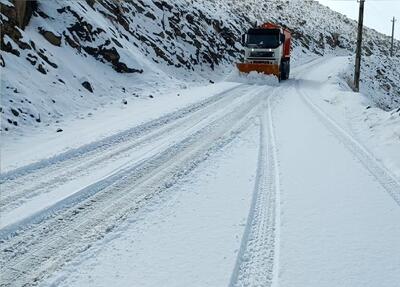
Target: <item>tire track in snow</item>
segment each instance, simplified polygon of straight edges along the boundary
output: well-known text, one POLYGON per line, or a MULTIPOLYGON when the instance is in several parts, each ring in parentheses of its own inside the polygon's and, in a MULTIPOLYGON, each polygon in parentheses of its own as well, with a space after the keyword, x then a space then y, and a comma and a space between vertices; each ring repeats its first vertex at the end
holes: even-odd
POLYGON ((73 160, 82 156, 90 152, 108 148, 113 145, 123 142, 128 138, 137 137, 160 126, 181 118, 225 97, 231 92, 237 90, 245 85, 241 84, 232 88, 230 88, 204 100, 167 114, 156 119, 149 121, 127 130, 92 143, 68 151, 43 160, 26 165, 0 174, 0 184, 7 180, 15 179, 52 165, 58 164, 68 160, 73 160))
MULTIPOLYGON (((25 218, 14 223, 4 226, 0 230, 0 239, 4 239, 13 235, 21 230, 30 227, 28 225, 37 224, 60 211, 71 207, 93 196, 97 193, 131 174, 135 174, 134 178, 144 166, 148 165, 154 158, 158 158, 160 154, 175 144, 177 138, 189 136, 193 133, 220 118, 231 110, 243 105, 243 101, 248 101, 248 98, 253 96, 257 90, 247 88, 238 90, 239 94, 234 94, 230 97, 222 101, 218 101, 217 104, 203 109, 196 114, 184 119, 185 123, 178 122, 172 125, 177 130, 171 131, 168 125, 166 135, 163 128, 158 137, 161 137, 161 142, 152 143, 156 139, 147 137, 139 139, 139 141, 146 139, 151 147, 150 150, 146 149, 139 149, 140 157, 132 159, 124 165, 119 167, 105 177, 101 178, 94 182, 45 208, 33 213, 25 218), (172 139, 169 137, 173 135, 172 139)), ((113 154, 121 151, 122 155, 117 155, 124 157, 124 153, 125 147, 122 151, 119 149, 113 150, 113 154)))
POLYGON ((200 118, 194 117, 189 117, 192 120, 178 128, 176 127, 177 131, 172 140, 163 141, 157 146, 152 146, 151 151, 138 150, 143 153, 140 157, 130 161, 107 176, 89 185, 45 208, 23 219, 0 229, 0 239, 6 239, 13 236, 33 224, 37 224, 46 219, 63 210, 74 206, 86 200, 100 192, 106 188, 127 177, 136 178, 140 174, 142 169, 148 169, 151 163, 176 146, 176 139, 182 138, 186 138, 190 139, 190 136, 202 129, 206 128, 211 125, 216 123, 234 110, 244 104, 243 100, 249 101, 256 93, 257 95, 259 89, 239 90, 240 95, 235 95, 231 98, 225 99, 229 102, 220 102, 222 105, 213 106, 214 110, 204 109, 205 114, 201 113, 200 118), (238 97, 239 101, 235 101, 238 97))
MULTIPOLYGON (((219 108, 244 95, 249 88, 243 86, 239 86, 233 90, 230 89, 213 97, 212 102, 208 99, 207 103, 200 106, 196 103, 194 108, 176 112, 169 116, 167 120, 161 121, 159 125, 155 125, 149 130, 143 131, 144 135, 126 136, 122 142, 109 143, 101 148, 81 154, 77 157, 56 163, 24 175, 20 178, 6 180, 2 185, 4 191, 0 205, 3 212, 17 207, 39 195, 50 192, 60 186, 65 185, 75 178, 91 174, 96 170, 109 163, 120 159, 129 158, 129 154, 133 151, 149 143, 153 144, 165 138, 165 135, 176 133, 189 127, 195 121, 200 121, 219 108)), ((116 169, 111 173, 117 173, 116 169)))
POLYGON ((220 148, 232 140, 240 133, 254 123, 254 112, 261 100, 257 95, 260 89, 255 89, 253 95, 249 95, 249 100, 245 103, 228 111, 193 134, 179 141, 164 152, 157 155, 140 170, 135 170, 94 197, 84 201, 15 236, 3 245, 0 272, 5 275, 0 278, 0 285, 9 286, 16 284, 20 286, 36 285, 41 280, 59 268, 78 253, 90 248, 93 241, 100 239, 128 216, 144 205, 148 199, 168 189, 181 177, 186 175, 202 161, 211 156, 214 150, 220 148))
POLYGON ((253 197, 248 217, 236 263, 231 278, 230 287, 259 286, 267 287, 270 286, 277 286, 278 280, 279 256, 280 216, 280 199, 278 162, 270 99, 274 95, 271 95, 266 101, 260 117, 260 147, 257 174, 253 197))
POLYGON ((320 108, 311 101, 307 95, 303 92, 299 86, 299 81, 296 84, 296 89, 301 98, 306 105, 326 127, 362 164, 370 172, 393 199, 400 207, 400 181, 374 157, 372 153, 370 152, 359 142, 345 130, 320 108))

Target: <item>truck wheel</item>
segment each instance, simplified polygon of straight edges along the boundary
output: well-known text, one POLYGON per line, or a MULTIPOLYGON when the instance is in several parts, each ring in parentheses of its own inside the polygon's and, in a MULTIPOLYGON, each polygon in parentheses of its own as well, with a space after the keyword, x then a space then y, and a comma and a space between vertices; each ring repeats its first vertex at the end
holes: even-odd
POLYGON ((286 66, 285 61, 283 60, 281 61, 280 70, 280 81, 283 80, 285 80, 286 66))
POLYGON ((286 67, 285 80, 288 80, 289 79, 290 71, 290 60, 289 60, 285 63, 287 63, 286 67))
POLYGON ((281 65, 281 79, 283 80, 287 80, 289 78, 290 68, 290 62, 287 60, 282 60, 281 65))

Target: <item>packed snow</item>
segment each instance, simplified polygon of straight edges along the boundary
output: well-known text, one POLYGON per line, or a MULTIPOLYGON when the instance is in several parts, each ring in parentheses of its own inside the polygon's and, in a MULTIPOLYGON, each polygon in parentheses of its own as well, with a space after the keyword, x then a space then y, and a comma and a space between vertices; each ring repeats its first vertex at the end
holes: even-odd
POLYGON ((56 277, 47 281, 43 286, 108 286, 112 285, 123 286, 134 284, 140 286, 224 286, 229 280, 240 245, 240 241, 246 222, 247 210, 249 209, 256 171, 259 135, 255 126, 246 134, 241 136, 233 143, 217 153, 212 160, 199 166, 193 174, 181 182, 167 194, 156 199, 140 212, 94 247, 91 251, 80 256, 56 277), (72 278, 69 274, 75 274, 72 278))

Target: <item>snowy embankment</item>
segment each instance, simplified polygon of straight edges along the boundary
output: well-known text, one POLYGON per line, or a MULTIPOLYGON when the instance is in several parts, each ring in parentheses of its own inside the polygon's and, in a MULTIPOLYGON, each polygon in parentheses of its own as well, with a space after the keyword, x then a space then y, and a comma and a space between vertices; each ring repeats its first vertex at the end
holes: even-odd
MULTIPOLYGON (((351 58, 345 57, 333 58, 327 61, 321 59, 318 69, 315 69, 304 78, 310 81, 321 78, 321 75, 327 79, 324 85, 315 85, 314 90, 310 95, 315 103, 332 117, 346 130, 364 144, 367 149, 389 170, 395 174, 395 176, 400 177, 400 109, 395 109, 388 112, 376 107, 372 101, 364 95, 352 92, 348 85, 341 75, 348 73, 353 69, 353 62, 351 58)), ((370 93, 374 92, 369 84, 370 93)))
MULTIPOLYGON (((281 272, 279 286, 396 286, 400 279, 398 272, 394 271, 400 268, 398 239, 400 235, 400 226, 398 220, 400 213, 400 177, 392 172, 399 171, 400 161, 390 167, 381 164, 388 163, 398 154, 386 147, 376 135, 374 140, 359 136, 351 127, 355 124, 363 134, 372 137, 373 133, 365 121, 356 122, 352 116, 356 114, 362 115, 365 110, 366 97, 349 91, 340 78, 340 74, 347 69, 348 58, 329 58, 318 60, 295 71, 297 80, 292 86, 292 90, 277 100, 275 107, 275 125, 279 149, 278 157, 280 162, 282 199, 280 268, 281 272), (380 153, 374 153, 378 148, 382 149, 380 153)), ((387 133, 394 133, 389 124, 380 128, 387 133)), ((400 148, 399 138, 392 138, 391 145, 400 148)))

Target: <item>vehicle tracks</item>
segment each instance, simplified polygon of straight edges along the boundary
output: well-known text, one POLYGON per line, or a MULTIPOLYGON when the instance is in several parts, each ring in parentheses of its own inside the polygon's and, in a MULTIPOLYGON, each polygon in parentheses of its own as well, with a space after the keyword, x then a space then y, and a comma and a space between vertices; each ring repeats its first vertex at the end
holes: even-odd
POLYGON ((170 145, 138 163, 123 169, 114 180, 100 184, 97 191, 89 197, 73 202, 68 206, 48 213, 34 224, 28 222, 24 228, 17 229, 14 233, 2 237, 1 266, 0 272, 4 274, 0 279, 0 286, 30 286, 35 285, 53 272, 61 267, 79 253, 89 248, 94 241, 100 239, 128 216, 132 214, 147 202, 152 197, 170 188, 178 179, 187 174, 216 150, 221 148, 254 123, 261 99, 258 95, 263 88, 253 88, 245 96, 246 100, 231 103, 222 110, 216 111, 216 115, 203 124, 195 124, 195 129, 183 134, 170 145))
POLYGON ((135 128, 136 132, 123 133, 120 137, 112 137, 110 141, 92 150, 83 147, 82 152, 71 158, 60 156, 60 160, 48 160, 49 165, 34 169, 31 165, 18 175, 18 169, 12 176, 6 174, 1 182, 3 191, 0 209, 4 212, 18 207, 38 196, 51 192, 55 193, 62 188, 71 190, 78 188, 73 184, 73 180, 79 178, 80 184, 84 176, 88 177, 87 182, 88 186, 93 180, 93 174, 97 173, 98 180, 116 173, 118 169, 102 168, 114 162, 120 169, 134 161, 138 161, 142 157, 161 145, 166 138, 171 139, 172 136, 186 131, 216 112, 245 94, 249 87, 240 86, 235 89, 231 89, 203 102, 173 113, 158 120, 156 124, 147 124, 147 128, 135 128))
POLYGON ((301 98, 306 105, 326 127, 347 149, 351 152, 376 179, 394 200, 400 207, 400 181, 387 169, 359 142, 351 135, 339 125, 329 116, 310 100, 308 96, 298 87, 299 83, 297 83, 296 89, 301 98))
POLYGON ((277 281, 279 257, 280 206, 279 175, 274 129, 272 119, 271 102, 270 104, 271 95, 268 99, 264 100, 263 111, 260 117, 260 145, 257 176, 251 206, 249 213, 236 264, 231 277, 230 287, 255 286, 261 286, 266 287, 270 286, 277 281))
POLYGON ((206 99, 155 119, 144 123, 127 130, 106 138, 60 154, 55 156, 32 163, 25 166, 4 172, 0 176, 0 182, 2 183, 7 180, 18 178, 31 173, 37 170, 45 168, 49 166, 53 166, 58 163, 78 158, 91 152, 95 152, 109 148, 116 144, 125 142, 129 138, 137 137, 166 124, 182 118, 197 111, 226 97, 236 90, 246 89, 243 84, 226 90, 206 99))

